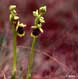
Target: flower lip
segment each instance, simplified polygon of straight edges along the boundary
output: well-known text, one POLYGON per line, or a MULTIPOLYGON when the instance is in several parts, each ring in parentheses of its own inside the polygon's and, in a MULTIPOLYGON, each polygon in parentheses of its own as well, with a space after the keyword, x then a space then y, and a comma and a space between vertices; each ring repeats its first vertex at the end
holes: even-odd
POLYGON ((22 27, 18 27, 17 31, 19 34, 23 34, 24 30, 24 28, 22 27))
POLYGON ((34 28, 32 33, 34 36, 38 36, 40 33, 40 32, 39 28, 35 28, 35 30, 34 28))
POLYGON ((23 37, 25 34, 24 27, 19 26, 17 30, 17 34, 19 37, 23 37))

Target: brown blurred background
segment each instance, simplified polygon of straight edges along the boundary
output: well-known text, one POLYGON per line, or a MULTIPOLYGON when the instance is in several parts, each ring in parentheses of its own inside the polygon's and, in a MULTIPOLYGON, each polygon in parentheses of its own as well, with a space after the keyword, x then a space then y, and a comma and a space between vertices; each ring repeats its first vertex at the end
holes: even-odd
MULTIPOLYGON (((5 40, 0 42, 0 46, 8 46, 6 47, 11 48, 12 44, 12 36, 11 27, 9 23, 9 6, 14 4, 15 5, 17 6, 17 12, 20 18, 20 21, 28 25, 27 26, 25 30, 26 30, 26 34, 24 38, 17 37, 17 45, 26 46, 31 46, 31 37, 30 39, 31 26, 34 25, 34 18, 32 14, 32 12, 40 7, 40 6, 45 5, 47 6, 47 11, 44 17, 46 22, 47 23, 43 24, 44 33, 40 35, 37 45, 37 49, 41 51, 43 51, 48 54, 48 55, 53 57, 58 60, 66 67, 69 69, 64 72, 69 72, 74 74, 77 75, 78 73, 78 41, 78 0, 0 0, 0 38, 5 40), (70 71, 69 70, 70 68, 70 71)), ((42 72, 42 70, 46 70, 43 72, 48 72, 44 74, 48 74, 50 71, 52 76, 52 72, 56 72, 57 73, 62 70, 58 69, 56 71, 56 65, 53 65, 54 63, 53 64, 49 63, 48 68, 49 69, 43 69, 44 66, 42 65, 39 67, 41 68, 40 72, 42 72), (51 70, 50 68, 51 65, 51 70)), ((50 59, 46 56, 41 56, 40 54, 40 59, 43 59, 44 62, 46 59, 46 63, 44 63, 45 66, 47 63, 47 59, 48 61, 52 60, 50 59)), ((60 66, 60 64, 57 65, 60 66)), ((52 79, 52 78, 53 77, 49 78, 52 79)), ((56 59, 55 61, 57 62, 56 59)), ((59 79, 58 77, 57 79, 59 79)), ((73 79, 75 79, 74 77, 73 79)))

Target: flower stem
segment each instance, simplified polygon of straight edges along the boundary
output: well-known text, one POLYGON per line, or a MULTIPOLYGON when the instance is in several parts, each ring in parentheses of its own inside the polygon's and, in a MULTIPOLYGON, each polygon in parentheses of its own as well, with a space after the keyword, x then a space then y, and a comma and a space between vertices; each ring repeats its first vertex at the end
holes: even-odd
POLYGON ((32 66, 35 54, 35 48, 37 40, 37 38, 33 37, 32 45, 31 50, 29 57, 28 68, 27 72, 27 76, 26 79, 31 79, 31 74, 32 66))
POLYGON ((14 27, 12 27, 13 35, 13 68, 12 75, 11 79, 17 79, 15 78, 16 72, 16 56, 17 58, 16 53, 16 31, 14 27))
POLYGON ((32 31, 31 35, 33 38, 31 50, 29 57, 28 67, 26 79, 31 79, 31 75, 33 62, 35 54, 35 48, 38 36, 39 36, 40 32, 43 32, 42 25, 42 23, 46 22, 45 21, 42 15, 46 12, 46 6, 42 6, 44 7, 39 8, 39 10, 33 11, 33 16, 35 16, 35 20, 33 28, 33 33, 32 31))

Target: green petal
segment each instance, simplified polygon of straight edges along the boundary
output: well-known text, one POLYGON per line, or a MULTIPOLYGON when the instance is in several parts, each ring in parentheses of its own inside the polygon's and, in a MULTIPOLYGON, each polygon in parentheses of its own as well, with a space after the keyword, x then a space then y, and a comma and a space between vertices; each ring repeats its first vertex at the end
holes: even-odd
POLYGON ((42 33, 43 33, 43 29, 41 28, 39 28, 42 33))
POLYGON ((40 17, 40 21, 41 23, 45 23, 45 21, 43 17, 40 17))
POLYGON ((41 22, 40 24, 37 24, 37 28, 41 28, 42 26, 41 22))
POLYGON ((26 25, 22 23, 20 23, 19 26, 22 27, 26 27, 26 25))
POLYGON ((20 18, 18 16, 14 16, 14 20, 18 20, 20 18))
POLYGON ((31 26, 31 28, 37 28, 37 26, 31 26))
POLYGON ((33 12, 33 16, 38 16, 38 10, 34 11, 33 12))

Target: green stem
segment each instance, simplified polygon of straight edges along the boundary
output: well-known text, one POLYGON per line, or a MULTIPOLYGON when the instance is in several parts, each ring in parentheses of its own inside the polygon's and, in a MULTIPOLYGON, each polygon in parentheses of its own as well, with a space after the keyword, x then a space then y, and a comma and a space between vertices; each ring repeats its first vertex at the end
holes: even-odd
POLYGON ((31 74, 32 66, 35 54, 35 49, 37 38, 33 37, 32 46, 31 51, 29 56, 29 60, 28 65, 27 75, 26 79, 31 79, 31 74))
POLYGON ((16 31, 14 27, 12 27, 13 35, 13 65, 12 78, 10 79, 17 79, 15 78, 16 72, 16 56, 17 58, 16 53, 16 31))

